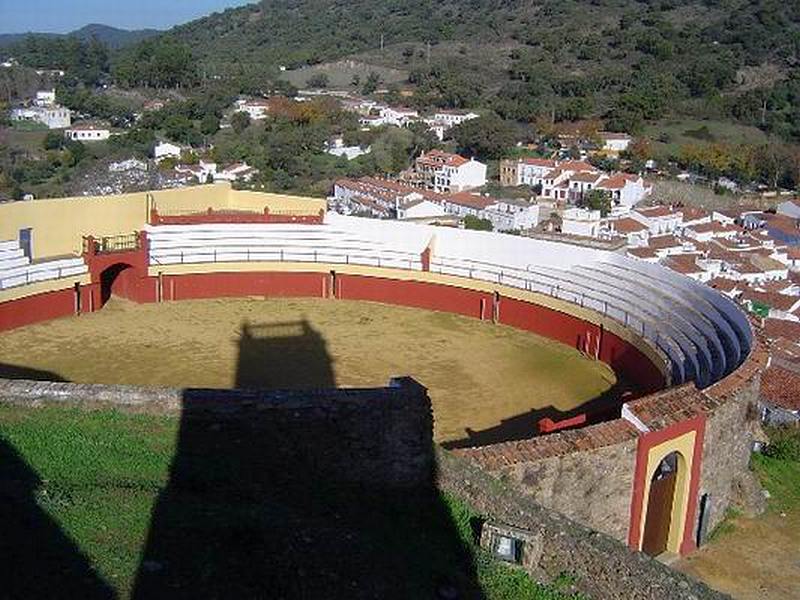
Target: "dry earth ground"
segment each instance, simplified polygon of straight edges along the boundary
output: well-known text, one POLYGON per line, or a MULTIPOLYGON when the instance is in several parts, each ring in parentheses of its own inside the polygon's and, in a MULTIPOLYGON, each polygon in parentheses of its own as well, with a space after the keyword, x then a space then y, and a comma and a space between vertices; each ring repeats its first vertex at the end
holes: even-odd
POLYGON ((755 519, 737 518, 733 523, 734 529, 721 535, 710 544, 675 565, 680 570, 703 581, 712 587, 729 594, 738 600, 782 600, 800 597, 800 513, 796 511, 782 514, 771 512, 763 517, 755 519))
MULTIPOLYGON (((435 413, 435 436, 438 441, 463 440, 467 428, 478 431, 497 427, 504 420, 550 406, 565 412, 601 394, 615 384, 614 374, 605 364, 587 359, 574 349, 528 333, 456 315, 363 302, 304 299, 226 299, 142 305, 114 299, 97 313, 57 320, 5 333, 0 338, 0 376, 32 377, 28 369, 41 370, 69 381, 190 387, 247 387, 382 386, 393 376, 410 375, 428 387, 435 413)), ((534 430, 536 418, 523 415, 519 421, 534 430)))

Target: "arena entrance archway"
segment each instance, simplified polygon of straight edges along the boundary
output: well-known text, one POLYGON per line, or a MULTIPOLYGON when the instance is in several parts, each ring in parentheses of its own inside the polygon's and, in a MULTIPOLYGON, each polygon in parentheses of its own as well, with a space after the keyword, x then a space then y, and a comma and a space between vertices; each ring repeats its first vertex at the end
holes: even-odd
POLYGON ((115 263, 103 270, 100 275, 100 307, 104 306, 115 292, 124 297, 128 296, 126 292, 119 293, 119 283, 123 283, 126 277, 125 276, 133 273, 133 267, 125 263, 115 263))
POLYGON ((651 478, 647 502, 646 517, 642 539, 642 551, 652 556, 657 556, 669 550, 670 538, 674 536, 678 526, 675 508, 676 501, 680 501, 681 491, 680 487, 686 483, 685 462, 679 452, 673 451, 662 459, 656 468, 651 478))

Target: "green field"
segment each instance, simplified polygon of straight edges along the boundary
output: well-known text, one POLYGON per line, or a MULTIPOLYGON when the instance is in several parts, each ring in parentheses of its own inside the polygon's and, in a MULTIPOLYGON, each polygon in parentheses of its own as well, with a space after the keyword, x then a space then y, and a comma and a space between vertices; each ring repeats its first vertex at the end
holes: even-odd
POLYGON ((681 146, 693 144, 718 143, 735 145, 740 144, 758 144, 765 143, 767 139, 766 135, 758 128, 724 121, 704 120, 684 118, 667 119, 648 125, 643 132, 652 142, 652 148, 655 158, 664 160, 678 154, 681 146))
POLYGON ((443 586, 457 589, 460 598, 536 599, 566 597, 558 587, 539 586, 521 572, 492 561, 476 547, 471 528, 473 513, 456 499, 438 493, 393 495, 312 485, 286 465, 273 465, 258 452, 259 444, 243 444, 240 456, 216 451, 212 442, 201 450, 179 452, 178 440, 186 435, 177 417, 59 408, 31 409, 0 404, 0 500, 3 528, 0 545, 7 577, 3 585, 3 598, 221 597, 236 598, 432 598, 443 586))
POLYGON ((362 86, 372 72, 380 76, 381 85, 404 82, 408 75, 407 71, 366 63, 356 60, 342 60, 333 62, 320 64, 282 72, 280 77, 301 89, 309 87, 308 80, 316 75, 323 74, 328 77, 328 87, 335 89, 343 89, 360 88, 352 84, 355 76, 362 86))

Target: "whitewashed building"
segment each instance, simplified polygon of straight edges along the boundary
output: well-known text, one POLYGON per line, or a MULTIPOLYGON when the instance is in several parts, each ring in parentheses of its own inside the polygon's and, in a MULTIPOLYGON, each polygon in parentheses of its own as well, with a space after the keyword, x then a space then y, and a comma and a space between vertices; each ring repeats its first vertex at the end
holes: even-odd
POLYGON ((159 142, 154 146, 153 155, 156 161, 159 162, 167 158, 180 158, 183 150, 182 146, 168 142, 159 142))
POLYGON ((571 208, 564 211, 562 215, 562 223, 561 230, 563 234, 585 237, 590 237, 595 238, 599 236, 601 227, 601 212, 598 210, 592 210, 581 208, 571 208))
POLYGON ((74 125, 64 131, 67 139, 84 142, 94 142, 107 140, 111 135, 110 129, 104 125, 96 123, 83 122, 74 125))
POLYGON ((432 150, 416 158, 414 171, 422 180, 427 188, 442 193, 459 192, 480 187, 486 184, 486 176, 487 166, 481 162, 438 150, 432 150))

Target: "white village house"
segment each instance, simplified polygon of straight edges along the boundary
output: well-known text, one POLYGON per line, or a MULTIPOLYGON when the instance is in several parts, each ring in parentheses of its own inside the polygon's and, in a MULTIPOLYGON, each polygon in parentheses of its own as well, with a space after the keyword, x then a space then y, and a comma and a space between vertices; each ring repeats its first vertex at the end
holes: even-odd
POLYGON ((166 158, 180 158, 183 148, 179 145, 168 142, 161 141, 156 144, 153 151, 153 155, 156 161, 160 162, 166 158))
POLYGON ((487 166, 481 162, 438 150, 432 150, 415 159, 414 173, 419 181, 427 188, 440 193, 459 192, 480 187, 486 184, 486 178, 487 166))
POLYGON ((82 122, 72 126, 64 131, 67 139, 84 142, 91 142, 108 140, 111 135, 110 129, 105 125, 97 123, 86 122, 82 122))

